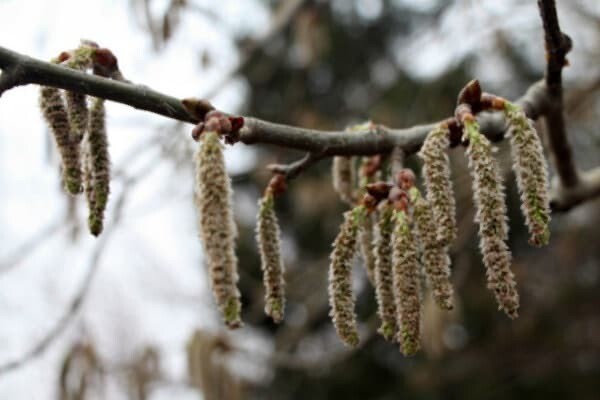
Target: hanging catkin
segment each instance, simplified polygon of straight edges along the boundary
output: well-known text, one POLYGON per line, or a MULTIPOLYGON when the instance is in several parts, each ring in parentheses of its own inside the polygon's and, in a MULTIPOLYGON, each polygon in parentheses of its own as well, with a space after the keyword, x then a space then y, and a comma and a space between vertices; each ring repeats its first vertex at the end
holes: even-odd
POLYGON ((90 112, 88 134, 85 144, 84 159, 84 174, 85 188, 89 211, 88 224, 90 231, 93 235, 98 236, 103 230, 104 213, 108 199, 110 188, 110 158, 108 148, 108 139, 106 129, 106 119, 104 103, 104 99, 98 98, 94 98, 90 112))
POLYGON ((344 212, 344 220, 340 228, 340 231, 334 242, 329 271, 329 292, 330 314, 338 335, 343 342, 349 346, 356 346, 359 342, 355 311, 355 302, 352 287, 352 262, 354 258, 356 250, 356 242, 359 224, 364 215, 365 210, 360 206, 350 211, 344 212))
POLYGON ((416 243, 411 231, 409 217, 405 211, 395 211, 393 217, 394 223, 393 246, 393 279, 398 325, 399 325, 398 336, 401 352, 406 355, 414 355, 420 347, 420 334, 421 312, 419 272, 419 263, 416 243))
POLYGON ((509 124, 509 133, 513 163, 513 170, 516 176, 521 199, 521 207, 530 235, 529 243, 536 246, 542 246, 548 243, 550 235, 549 227, 550 215, 548 188, 548 168, 543 152, 543 147, 534 127, 521 108, 514 104, 506 101, 504 111, 509 124))
POLYGON ((378 306, 378 313, 381 320, 381 325, 378 331, 386 340, 393 341, 395 340, 397 330, 396 311, 396 307, 394 299, 393 288, 392 259, 392 244, 393 223, 392 219, 393 213, 393 208, 389 203, 385 202, 379 209, 379 216, 375 240, 375 252, 376 256, 375 269, 375 286, 376 298, 378 306))
POLYGON ((225 168, 223 152, 223 145, 220 143, 218 133, 210 131, 202 134, 201 143, 196 155, 196 180, 195 201, 199 214, 200 224, 200 232, 208 267, 209 277, 214 297, 226 325, 233 329, 241 326, 241 310, 240 293, 237 287, 238 278, 237 265, 238 261, 235 252, 235 240, 237 233, 231 207, 231 184, 225 168))
POLYGON ((269 189, 259 201, 259 209, 257 218, 256 237, 261 258, 261 266, 263 274, 263 282, 265 289, 265 313, 271 317, 274 322, 278 323, 282 321, 284 313, 285 302, 284 291, 284 267, 283 260, 281 256, 280 230, 276 214, 274 208, 274 196, 269 189))
POLYGON ((449 146, 449 137, 450 133, 447 127, 443 125, 439 125, 428 134, 419 153, 419 157, 423 160, 423 174, 427 191, 427 199, 431 205, 436 223, 438 239, 442 245, 448 246, 456 237, 457 232, 456 223, 456 206, 450 174, 450 165, 447 153, 449 146))
POLYGON ((366 215, 361 224, 361 228, 359 234, 360 251, 363 259, 367 277, 371 284, 375 287, 376 283, 375 276, 375 266, 376 260, 374 243, 375 215, 371 214, 366 215))
POLYGON ((75 195, 80 193, 82 189, 82 183, 79 141, 73 141, 70 132, 70 126, 68 116, 63 99, 59 90, 55 88, 51 87, 42 86, 40 90, 40 99, 39 103, 44 118, 48 124, 53 135, 61 158, 62 179, 64 184, 65 190, 69 193, 75 195))
POLYGON ((480 133, 479 126, 475 120, 466 120, 464 124, 464 138, 470 141, 466 152, 469 162, 469 166, 473 180, 473 187, 474 201, 477 209, 476 216, 476 221, 479 225, 480 247, 486 269, 487 285, 494 293, 499 307, 511 318, 516 318, 518 314, 519 298, 513 273, 510 268, 511 264, 511 254, 505 242, 508 236, 508 229, 504 196, 504 189, 501 178, 499 165, 492 155, 492 146, 488 139, 480 133))
POLYGON ((423 198, 417 187, 410 188, 410 198, 413 208, 414 226, 421 246, 422 260, 427 278, 435 301, 440 308, 447 310, 453 309, 452 299, 453 295, 453 289, 450 280, 450 259, 447 253, 447 248, 439 244, 436 235, 436 222, 433 215, 432 210, 427 200, 423 198))

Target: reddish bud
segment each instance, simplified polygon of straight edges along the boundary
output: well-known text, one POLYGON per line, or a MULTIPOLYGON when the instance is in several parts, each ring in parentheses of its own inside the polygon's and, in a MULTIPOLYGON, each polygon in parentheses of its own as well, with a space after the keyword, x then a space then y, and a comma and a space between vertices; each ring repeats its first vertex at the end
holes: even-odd
POLYGON ((368 193, 374 197, 379 201, 385 198, 387 198, 392 185, 388 183, 380 181, 366 185, 366 189, 368 193))
POLYGON ((71 54, 68 52, 65 51, 61 52, 57 58, 57 62, 60 63, 61 63, 67 60, 71 57, 71 54))
POLYGON ((285 174, 277 173, 274 174, 269 183, 266 190, 266 193, 270 193, 274 196, 277 196, 285 192, 287 188, 287 180, 285 174))
POLYGON ((460 92, 458 97, 457 104, 466 104, 470 105, 473 109, 478 109, 481 99, 482 92, 481 87, 478 80, 472 80, 468 82, 460 92))
POLYGON ((193 129, 191 135, 194 140, 197 141, 199 140, 201 135, 204 130, 204 124, 203 122, 199 122, 193 129))
POLYGON ((410 169, 404 168, 397 173, 396 180, 396 185, 402 189, 407 191, 414 186, 415 182, 415 176, 414 172, 410 169))
POLYGON ((231 132, 234 133, 238 132, 244 125, 244 118, 242 117, 229 117, 229 120, 231 124, 231 132))

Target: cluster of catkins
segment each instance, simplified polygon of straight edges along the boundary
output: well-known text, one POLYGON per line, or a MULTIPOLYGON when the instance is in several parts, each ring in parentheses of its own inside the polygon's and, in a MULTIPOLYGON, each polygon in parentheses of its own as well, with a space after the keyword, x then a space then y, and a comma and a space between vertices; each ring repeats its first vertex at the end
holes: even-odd
MULTIPOLYGON (((76 92, 61 90, 53 87, 41 86, 40 91, 40 109, 52 133, 60 155, 62 178, 65 190, 72 195, 77 195, 85 191, 89 210, 88 223, 89 231, 97 237, 103 230, 104 211, 107 203, 109 192, 110 170, 104 98, 92 98, 88 104, 87 96, 76 92)), ((63 52, 51 62, 83 72, 91 71, 100 76, 122 80, 115 57, 110 50, 99 47, 95 42, 83 41, 77 49, 67 52, 63 52)))
MULTIPOLYGON (((441 123, 429 133, 419 153, 426 192, 425 197, 415 184, 415 177, 411 170, 403 169, 392 177, 393 183, 373 182, 374 171, 363 167, 373 163, 373 157, 364 159, 360 169, 360 181, 355 183, 354 160, 347 157, 335 157, 332 170, 334 186, 341 199, 354 206, 346 213, 331 254, 329 295, 332 320, 339 337, 347 345, 356 346, 359 342, 352 285, 352 268, 358 242, 368 278, 374 286, 381 324, 378 332, 388 340, 399 343, 401 351, 407 355, 414 354, 420 346, 421 307, 425 293, 430 293, 441 310, 453 309, 453 290, 450 280, 450 260, 448 249, 457 234, 454 199, 448 154, 451 132, 447 123, 441 123)), ((462 120, 462 141, 465 147, 473 182, 474 203, 477 209, 475 221, 479 226, 480 246, 486 271, 487 287, 494 292, 499 307, 512 319, 518 316, 519 297, 511 268, 511 254, 506 242, 508 234, 504 189, 499 166, 493 156, 493 146, 482 133, 475 117, 462 120)), ((502 110, 508 123, 514 170, 522 203, 522 209, 533 246, 548 244, 550 215, 547 168, 540 139, 521 107, 496 97, 493 110, 502 110)))
MULTIPOLYGON (((330 315, 338 335, 346 345, 355 346, 359 344, 352 280, 353 261, 358 248, 362 254, 368 279, 374 286, 381 324, 378 332, 388 340, 399 343, 401 351, 407 355, 414 354, 420 347, 421 308, 426 295, 431 295, 441 310, 453 309, 449 247, 457 234, 454 199, 448 154, 452 136, 449 121, 435 127, 427 136, 419 153, 422 161, 425 195, 417 188, 415 174, 409 168, 393 172, 390 182, 381 181, 384 158, 380 155, 364 157, 359 164, 351 157, 335 157, 333 163, 333 186, 342 199, 353 207, 344 214, 340 231, 334 241, 329 272, 330 315)), ((235 141, 235 131, 244 125, 217 111, 198 100, 186 99, 182 103, 190 113, 202 120, 191 134, 201 142, 197 155, 195 196, 201 233, 213 294, 226 326, 233 328, 241 326, 241 302, 238 287, 238 262, 235 252, 236 229, 231 209, 231 185, 225 169, 221 139, 235 141)), ((487 275, 487 285, 494 293, 499 307, 511 318, 517 317, 519 298, 511 265, 511 255, 506 242, 508 235, 504 189, 498 164, 494 158, 492 145, 482 133, 473 114, 467 113, 454 128, 460 127, 473 180, 474 201, 477 209, 475 222, 479 225, 480 246, 487 275)), ((550 212, 548 200, 547 168, 539 138, 522 109, 506 100, 495 97, 493 110, 502 110, 508 122, 515 172, 531 244, 538 246, 548 243, 550 212)), ((277 323, 283 319, 285 305, 284 288, 284 267, 281 253, 280 232, 274 207, 275 197, 285 190, 286 177, 276 173, 259 201, 256 234, 261 259, 265 292, 265 312, 277 323)))

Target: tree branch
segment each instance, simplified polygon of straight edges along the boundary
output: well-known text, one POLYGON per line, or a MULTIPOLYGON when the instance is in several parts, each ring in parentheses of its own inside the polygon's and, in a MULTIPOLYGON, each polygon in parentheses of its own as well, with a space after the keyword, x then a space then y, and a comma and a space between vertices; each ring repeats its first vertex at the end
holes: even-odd
POLYGON ((574 161, 571 147, 568 141, 564 116, 562 81, 562 70, 566 63, 566 55, 570 50, 572 46, 570 38, 560 30, 556 8, 555 0, 538 0, 538 5, 543 24, 545 41, 547 64, 545 80, 548 91, 549 106, 544 119, 552 162, 560 179, 556 183, 571 189, 579 184, 579 174, 574 161))
MULTIPOLYGON (((406 156, 416 153, 420 148, 427 135, 438 122, 401 129, 394 129, 375 124, 362 131, 324 131, 278 124, 251 117, 244 117, 244 125, 239 134, 238 140, 246 144, 271 144, 283 147, 312 153, 308 161, 300 161, 291 166, 292 176, 322 158, 337 155, 369 155, 390 153, 396 147, 402 150, 406 156)), ((36 84, 54 87, 107 99, 187 123, 197 123, 198 119, 188 113, 182 105, 181 100, 153 90, 146 86, 117 81, 83 73, 66 67, 46 62, 0 47, 0 66, 5 72, 18 71, 16 85, 36 84)), ((562 111, 562 96, 559 103, 549 93, 547 81, 540 81, 530 86, 526 92, 516 103, 523 107, 528 117, 535 120, 542 116, 549 116, 546 122, 550 123, 549 130, 560 133, 560 123, 554 124, 556 116, 555 107, 558 103, 562 111)), ((481 113, 478 117, 483 133, 493 141, 501 140, 505 134, 506 124, 503 117, 498 114, 481 113)), ((557 168, 562 182, 565 188, 554 192, 565 194, 574 186, 564 184, 561 169, 557 168)), ((572 206, 571 200, 556 202, 561 205, 560 210, 566 210, 572 206)), ((566 147, 551 143, 551 149, 567 148, 570 155, 570 148, 565 138, 566 147)), ((577 193, 595 193, 597 192, 575 188, 577 193)), ((563 195, 563 200, 572 198, 563 195)))

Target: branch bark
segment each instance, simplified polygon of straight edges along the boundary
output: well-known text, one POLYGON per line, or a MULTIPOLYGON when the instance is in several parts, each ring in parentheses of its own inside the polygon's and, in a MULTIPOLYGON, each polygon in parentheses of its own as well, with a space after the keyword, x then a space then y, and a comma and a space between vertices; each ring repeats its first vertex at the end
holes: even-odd
MULTIPOLYGON (((239 133, 239 141, 246 144, 271 144, 310 153, 308 165, 301 161, 289 171, 293 175, 322 158, 338 155, 369 155, 390 153, 395 147, 401 149, 406 156, 416 153, 420 148, 426 136, 438 122, 401 129, 394 129, 381 125, 374 125, 365 131, 324 131, 278 124, 251 117, 244 117, 244 126, 239 133)), ((194 124, 199 122, 197 118, 187 112, 179 99, 156 91, 146 86, 113 80, 87 74, 58 65, 46 62, 0 47, 0 68, 10 76, 11 88, 20 85, 35 84, 54 87, 107 99, 180 121, 194 124)), ((560 99, 560 113, 556 113, 556 97, 549 95, 548 80, 534 83, 516 103, 523 107, 528 117, 535 120, 542 116, 546 117, 551 129, 564 137, 564 125, 556 122, 557 114, 562 115, 562 95, 560 99), (556 126, 563 126, 562 130, 556 126)), ((478 117, 483 133, 494 142, 503 139, 506 126, 504 119, 500 114, 481 113, 478 117)), ((556 164, 563 188, 555 188, 556 193, 568 194, 570 188, 576 189, 577 193, 596 193, 596 190, 583 189, 565 184, 560 170, 561 156, 556 164)), ((572 206, 570 200, 555 203, 561 205, 560 210, 567 210, 572 206)), ((559 149, 564 147, 551 142, 551 149, 559 149)), ((570 155, 570 148, 567 143, 566 147, 570 155)), ((562 199, 571 199, 566 194, 562 199)))

